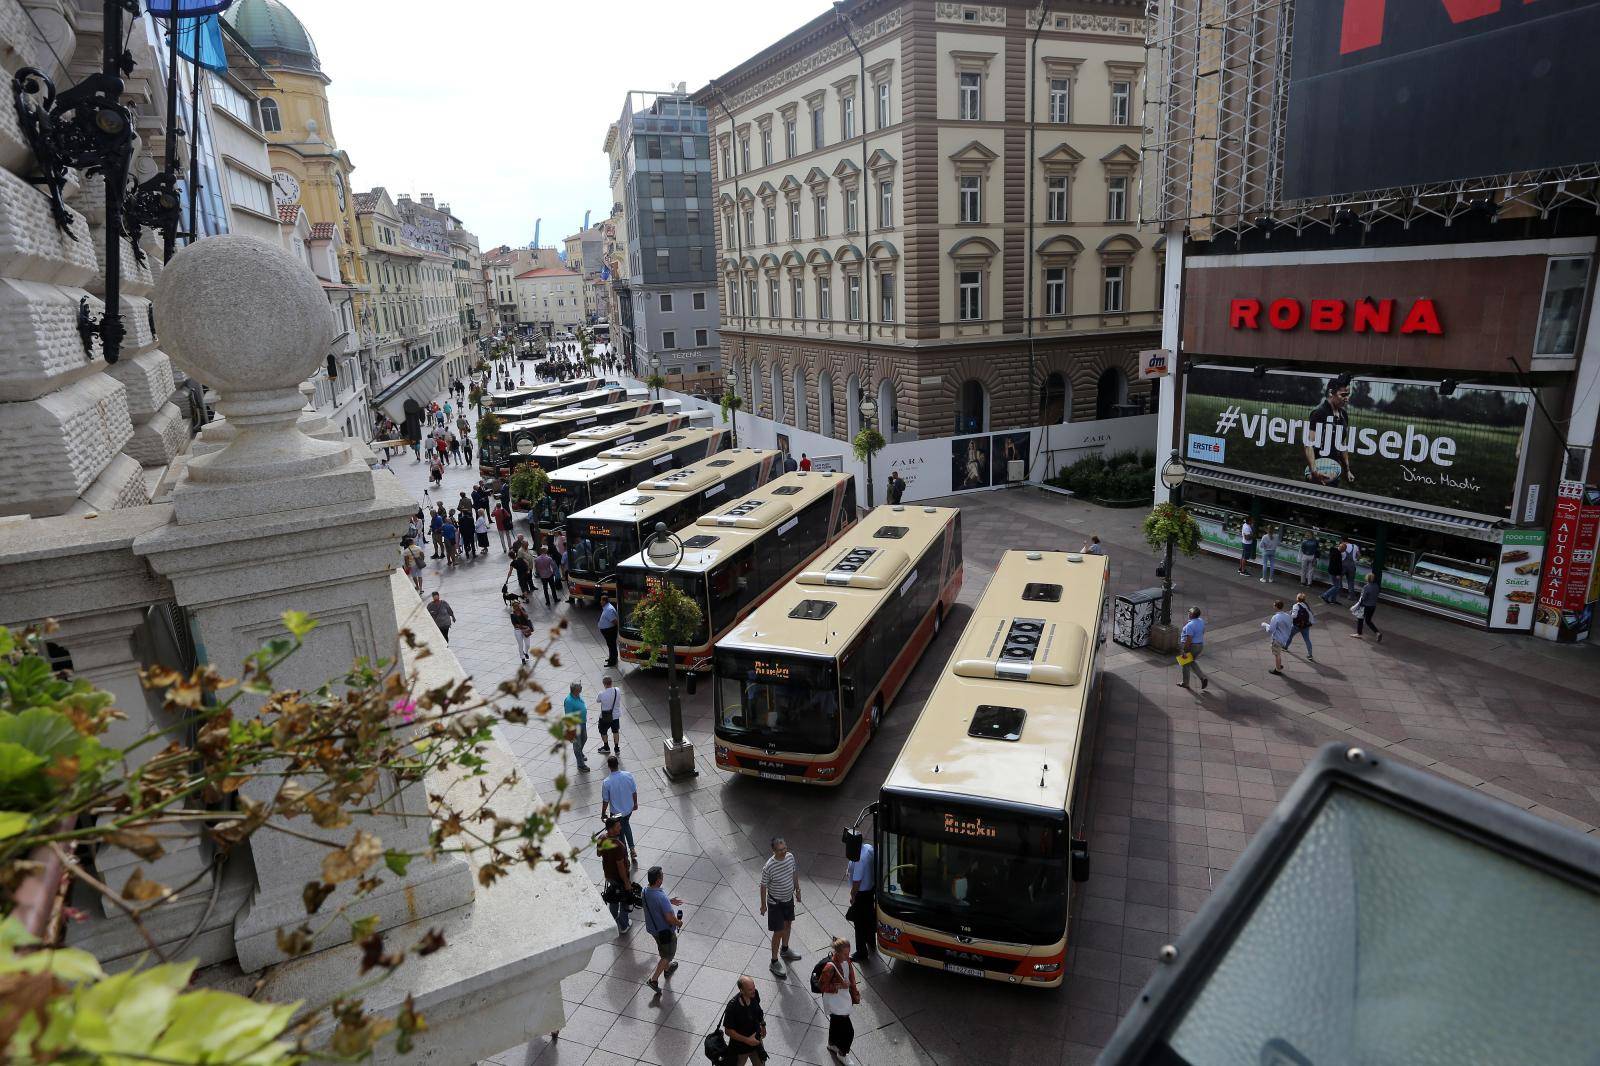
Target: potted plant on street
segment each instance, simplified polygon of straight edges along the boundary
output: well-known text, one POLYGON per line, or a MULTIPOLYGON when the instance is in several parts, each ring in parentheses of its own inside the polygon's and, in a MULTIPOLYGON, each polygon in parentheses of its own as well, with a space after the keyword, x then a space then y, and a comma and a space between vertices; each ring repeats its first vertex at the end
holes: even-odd
POLYGON ((648 666, 655 666, 661 650, 686 643, 692 639, 703 622, 703 612, 695 600, 676 586, 666 581, 652 579, 645 594, 630 612, 628 621, 640 631, 642 661, 648 666))
POLYGON ((549 482, 549 475, 537 462, 527 462, 515 467, 510 478, 510 487, 514 510, 531 510, 546 493, 549 482))
POLYGON ((646 380, 645 384, 649 388, 654 390, 654 399, 660 400, 660 389, 667 385, 667 380, 663 375, 658 372, 653 372, 646 380))

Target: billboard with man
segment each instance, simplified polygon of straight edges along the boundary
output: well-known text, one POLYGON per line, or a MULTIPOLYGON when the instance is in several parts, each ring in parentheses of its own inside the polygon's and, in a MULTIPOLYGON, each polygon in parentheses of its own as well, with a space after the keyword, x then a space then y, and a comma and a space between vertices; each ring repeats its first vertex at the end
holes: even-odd
POLYGON ((1405 381, 1335 372, 1323 374, 1197 366, 1188 373, 1184 407, 1185 459, 1274 480, 1399 502, 1417 507, 1497 519, 1511 519, 1531 407, 1528 390, 1457 384, 1446 396, 1438 382, 1405 381))

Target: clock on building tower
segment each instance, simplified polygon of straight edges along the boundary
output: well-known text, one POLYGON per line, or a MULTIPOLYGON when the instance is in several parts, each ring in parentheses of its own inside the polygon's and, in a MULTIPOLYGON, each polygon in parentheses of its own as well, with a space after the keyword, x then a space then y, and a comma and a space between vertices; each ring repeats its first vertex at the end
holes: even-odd
POLYGON ((278 204, 296 204, 300 201, 301 189, 298 180, 293 174, 287 171, 275 171, 273 175, 273 182, 275 189, 275 198, 278 204))

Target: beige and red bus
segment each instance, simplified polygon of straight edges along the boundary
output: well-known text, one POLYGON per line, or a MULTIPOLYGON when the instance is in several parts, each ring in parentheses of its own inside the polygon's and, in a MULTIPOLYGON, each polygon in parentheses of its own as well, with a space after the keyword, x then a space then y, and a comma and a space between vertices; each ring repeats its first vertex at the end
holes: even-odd
POLYGON ((565 526, 572 515, 635 487, 659 473, 691 465, 709 458, 722 450, 728 433, 722 429, 684 427, 663 435, 618 444, 601 451, 595 456, 552 472, 544 495, 535 510, 535 520, 542 538, 548 539, 565 526))
MULTIPOLYGON (((797 471, 780 475, 748 495, 725 504, 676 531, 685 548, 681 560, 666 579, 699 604, 703 616, 699 631, 673 647, 679 667, 695 671, 710 670, 713 644, 809 564, 816 556, 857 522, 854 477, 846 473, 797 471)), ((643 661, 641 634, 629 615, 653 582, 664 580, 662 570, 648 565, 642 552, 620 563, 617 574, 620 620, 619 645, 622 659, 643 661)))
POLYGON ((1066 953, 1071 883, 1088 877, 1087 848, 1082 842, 1082 811, 1092 735, 1101 702, 1101 649, 1106 621, 1108 560, 1103 555, 1014 550, 1005 553, 885 781, 877 808, 877 912, 880 951, 911 964, 1012 983, 1052 987, 1061 984, 1066 953))
POLYGON ((593 407, 564 408, 524 420, 503 422, 494 438, 495 450, 482 458, 482 467, 507 466, 526 461, 521 451, 522 442, 530 442, 529 451, 541 444, 566 436, 588 427, 608 425, 661 412, 661 403, 636 397, 593 407))
POLYGON ((602 452, 638 440, 644 440, 690 425, 692 416, 682 413, 677 401, 663 401, 661 414, 643 416, 614 424, 591 426, 577 430, 569 435, 537 446, 529 456, 532 461, 551 472, 598 455, 602 452))
POLYGON ((572 595, 578 600, 597 600, 601 592, 616 593, 616 570, 621 561, 639 552, 659 521, 670 529, 680 527, 729 499, 742 496, 770 480, 781 468, 781 452, 741 448, 725 451, 699 463, 650 476, 636 488, 572 514, 567 521, 568 568, 572 595))
POLYGON ((714 645, 715 758, 719 767, 755 776, 823 785, 838 784, 854 764, 956 600, 963 578, 959 511, 951 507, 878 506, 714 645))
POLYGON ((600 388, 603 383, 601 378, 591 377, 562 382, 548 382, 490 392, 486 398, 489 407, 494 410, 518 407, 541 399, 569 396, 600 388))

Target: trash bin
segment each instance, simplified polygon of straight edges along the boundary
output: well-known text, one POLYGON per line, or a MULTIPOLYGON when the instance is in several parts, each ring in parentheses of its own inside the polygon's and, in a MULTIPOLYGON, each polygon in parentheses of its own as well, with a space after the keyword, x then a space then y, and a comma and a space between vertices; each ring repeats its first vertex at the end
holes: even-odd
POLYGON ((1162 588, 1151 588, 1119 595, 1115 598, 1113 620, 1113 640, 1120 645, 1132 648, 1144 648, 1150 645, 1151 628, 1157 622, 1162 592, 1162 588))

